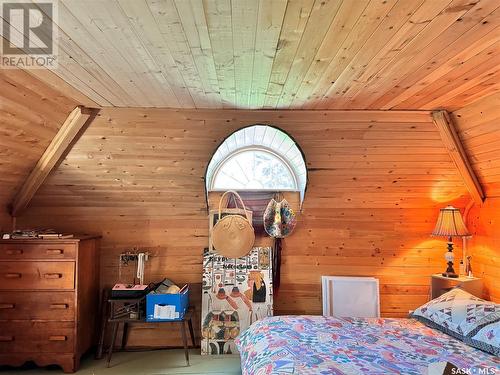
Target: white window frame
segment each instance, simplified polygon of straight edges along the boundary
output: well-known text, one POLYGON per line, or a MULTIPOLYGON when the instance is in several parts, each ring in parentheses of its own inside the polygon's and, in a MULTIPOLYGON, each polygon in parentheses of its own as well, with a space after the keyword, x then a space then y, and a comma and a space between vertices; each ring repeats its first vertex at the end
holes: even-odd
MULTIPOLYGON (((230 160, 235 157, 239 154, 246 152, 253 151, 258 151, 267 153, 280 160, 287 169, 292 177, 293 181, 294 188, 288 189, 279 188, 280 191, 289 191, 296 192, 300 191, 298 179, 294 170, 291 166, 283 157, 272 150, 264 146, 248 146, 236 150, 228 155, 218 163, 211 177, 211 180, 209 186, 209 191, 224 191, 228 189, 222 188, 217 188, 214 186, 216 178, 223 166, 230 160)), ((261 188, 257 189, 247 188, 237 190, 241 191, 275 191, 275 188, 261 188)))

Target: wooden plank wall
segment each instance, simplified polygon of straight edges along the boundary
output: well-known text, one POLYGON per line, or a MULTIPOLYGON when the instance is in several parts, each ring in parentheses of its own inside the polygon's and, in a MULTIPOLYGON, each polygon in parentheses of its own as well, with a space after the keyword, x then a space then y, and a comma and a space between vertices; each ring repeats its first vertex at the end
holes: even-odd
POLYGON ((11 221, 8 215, 7 206, 12 200, 16 191, 20 187, 47 147, 70 112, 74 109, 77 104, 73 99, 69 99, 59 91, 44 83, 22 70, 0 69, 0 207, 0 231, 11 231, 11 221))
POLYGON ((11 218, 7 212, 7 209, 4 207, 2 207, 2 211, 0 213, 0 231, 1 233, 8 232, 11 230, 12 226, 11 224, 12 224, 11 218))
POLYGON ((495 301, 500 301, 500 286, 498 280, 500 273, 500 158, 499 150, 500 146, 500 94, 495 94, 454 112, 453 115, 464 146, 469 155, 473 167, 485 191, 487 198, 482 207, 474 206, 468 217, 468 225, 473 235, 470 241, 470 252, 473 257, 473 270, 476 275, 484 278, 486 296, 495 301))
MULTIPOLYGON (((306 156, 310 179, 297 231, 285 241, 283 253, 282 287, 275 303, 276 314, 321 313, 320 275, 373 275, 381 280, 382 310, 383 316, 403 316, 428 298, 429 274, 443 270, 444 241, 430 237, 439 208, 449 203, 464 207, 469 196, 442 142, 428 112, 396 111, 249 111, 215 110, 116 109, 102 110, 57 170, 39 190, 26 214, 19 222, 24 226, 44 224, 64 231, 102 233, 102 285, 112 285, 118 278, 118 253, 134 247, 150 251, 153 255, 146 273, 147 280, 157 280, 167 276, 179 283, 193 283, 192 302, 199 307, 202 251, 208 242, 208 227, 203 176, 210 157, 220 142, 234 130, 255 123, 270 123, 284 129, 298 141, 306 156)), ((148 324, 131 332, 131 345, 152 345, 179 344, 175 336, 148 324)))

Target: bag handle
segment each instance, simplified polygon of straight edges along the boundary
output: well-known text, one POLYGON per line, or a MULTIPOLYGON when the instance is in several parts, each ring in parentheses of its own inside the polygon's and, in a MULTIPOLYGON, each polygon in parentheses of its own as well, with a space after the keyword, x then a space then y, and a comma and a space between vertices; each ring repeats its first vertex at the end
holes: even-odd
POLYGON ((238 198, 242 206, 243 211, 245 212, 245 216, 248 222, 250 222, 250 220, 245 206, 243 201, 241 197, 236 191, 230 190, 225 192, 224 193, 221 197, 219 203, 219 219, 220 221, 222 210, 222 203, 226 194, 232 193, 234 195, 238 198))

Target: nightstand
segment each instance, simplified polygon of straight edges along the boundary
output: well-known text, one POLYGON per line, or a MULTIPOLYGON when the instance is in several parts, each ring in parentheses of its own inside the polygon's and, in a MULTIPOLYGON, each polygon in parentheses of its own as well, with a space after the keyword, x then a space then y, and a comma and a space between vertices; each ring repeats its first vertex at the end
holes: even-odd
POLYGON ((482 299, 483 290, 482 279, 474 277, 460 276, 457 278, 453 278, 445 277, 440 274, 435 274, 431 276, 431 283, 430 298, 432 299, 436 298, 450 290, 458 286, 462 289, 482 299))

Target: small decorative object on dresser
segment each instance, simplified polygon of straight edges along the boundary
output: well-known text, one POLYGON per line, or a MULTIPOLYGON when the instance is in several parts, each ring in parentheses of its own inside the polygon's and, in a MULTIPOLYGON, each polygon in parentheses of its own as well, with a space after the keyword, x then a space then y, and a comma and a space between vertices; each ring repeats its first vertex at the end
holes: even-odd
POLYGON ((453 247, 453 237, 466 237, 470 235, 464 223, 459 209, 452 206, 448 206, 441 209, 437 221, 436 225, 432 233, 433 236, 443 236, 448 238, 448 250, 445 254, 445 258, 448 266, 445 272, 441 273, 443 277, 456 278, 459 276, 455 271, 453 267, 454 260, 453 247))
POLYGON ((449 291, 454 288, 458 287, 481 299, 482 297, 482 287, 483 289, 482 280, 479 278, 463 276, 460 276, 456 278, 451 278, 444 276, 440 274, 435 274, 431 276, 431 288, 430 299, 434 299, 449 291))
POLYGON ((472 256, 467 256, 466 259, 465 271, 465 275, 471 277, 473 276, 472 272, 472 268, 471 263, 472 256))
POLYGON ((99 242, 97 237, 76 237, 69 239, 24 239, 0 240, 0 365, 20 366, 27 361, 32 361, 41 366, 56 364, 61 366, 66 373, 78 370, 80 358, 95 342, 95 330, 99 299, 99 242))

